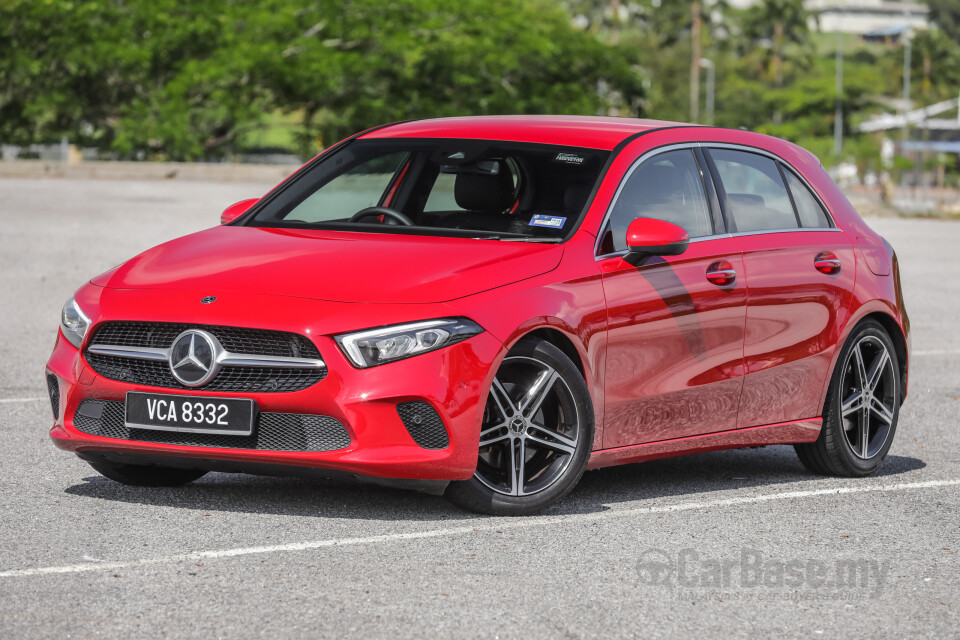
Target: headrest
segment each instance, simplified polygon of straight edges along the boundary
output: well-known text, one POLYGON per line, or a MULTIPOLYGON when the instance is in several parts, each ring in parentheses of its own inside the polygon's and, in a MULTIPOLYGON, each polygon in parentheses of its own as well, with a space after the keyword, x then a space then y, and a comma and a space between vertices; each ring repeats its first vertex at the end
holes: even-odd
POLYGON ((729 200, 732 204, 754 207, 765 207, 765 202, 762 196, 754 194, 732 193, 728 193, 727 196, 729 200))
POLYGON ((514 190, 511 177, 508 169, 501 161, 498 175, 483 175, 463 173, 456 176, 454 195, 458 206, 467 211, 478 211, 492 213, 501 213, 513 205, 514 201, 514 190))

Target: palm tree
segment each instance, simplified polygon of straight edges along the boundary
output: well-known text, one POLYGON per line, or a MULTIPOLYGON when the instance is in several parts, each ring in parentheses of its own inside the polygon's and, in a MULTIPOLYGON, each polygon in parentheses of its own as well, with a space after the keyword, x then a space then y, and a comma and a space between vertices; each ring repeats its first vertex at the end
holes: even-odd
POLYGON ((767 77, 773 80, 775 86, 780 87, 783 83, 783 65, 787 46, 792 43, 803 46, 809 43, 809 23, 814 14, 804 8, 804 0, 764 0, 749 8, 743 16, 743 34, 753 42, 769 42, 766 65, 767 77))
POLYGON ((925 30, 916 32, 912 39, 914 73, 921 72, 923 77, 919 92, 925 102, 933 101, 956 97, 957 88, 960 83, 960 45, 940 30, 925 30))

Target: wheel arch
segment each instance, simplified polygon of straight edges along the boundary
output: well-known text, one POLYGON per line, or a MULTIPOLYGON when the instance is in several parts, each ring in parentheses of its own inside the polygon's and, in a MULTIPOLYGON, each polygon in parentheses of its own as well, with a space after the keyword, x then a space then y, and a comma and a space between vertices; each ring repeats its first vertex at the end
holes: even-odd
MULTIPOLYGON (((543 340, 556 347, 572 361, 585 382, 593 406, 594 428, 594 449, 600 448, 602 441, 602 429, 604 414, 603 389, 603 359, 581 339, 581 334, 558 318, 542 316, 531 320, 518 327, 504 344, 503 358, 521 341, 530 338, 543 340)), ((493 370, 499 367, 499 360, 493 370)))
POLYGON ((908 364, 908 354, 906 338, 900 325, 891 315, 879 311, 875 311, 864 316, 855 324, 858 326, 868 320, 877 321, 886 331, 894 345, 899 369, 898 374, 901 406, 906 396, 908 364))
POLYGON ((903 328, 889 308, 878 301, 878 304, 868 304, 863 306, 847 325, 835 349, 831 364, 830 373, 825 381, 821 397, 825 398, 841 352, 852 334, 867 320, 874 320, 882 326, 893 342, 898 362, 898 380, 900 384, 900 405, 904 402, 907 390, 909 363, 909 343, 903 328))
POLYGON ((551 344, 561 350, 574 364, 577 368, 580 374, 588 384, 588 389, 590 386, 585 372, 585 368, 582 356, 572 340, 564 333, 557 329, 550 327, 540 327, 522 335, 513 343, 514 345, 521 340, 531 338, 541 339, 551 344))

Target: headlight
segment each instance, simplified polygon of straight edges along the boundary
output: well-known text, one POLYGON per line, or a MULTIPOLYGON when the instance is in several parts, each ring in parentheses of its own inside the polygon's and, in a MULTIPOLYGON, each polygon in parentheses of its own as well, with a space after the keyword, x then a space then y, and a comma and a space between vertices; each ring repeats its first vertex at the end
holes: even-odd
POLYGON ((464 340, 483 332, 482 328, 470 320, 462 318, 432 320, 384 327, 336 336, 335 339, 343 351, 354 365, 359 368, 367 368, 436 350, 464 340))
POLYGON ((74 346, 79 349, 86 333, 89 328, 91 323, 89 318, 80 308, 73 297, 67 301, 62 310, 61 319, 61 330, 65 338, 74 346))

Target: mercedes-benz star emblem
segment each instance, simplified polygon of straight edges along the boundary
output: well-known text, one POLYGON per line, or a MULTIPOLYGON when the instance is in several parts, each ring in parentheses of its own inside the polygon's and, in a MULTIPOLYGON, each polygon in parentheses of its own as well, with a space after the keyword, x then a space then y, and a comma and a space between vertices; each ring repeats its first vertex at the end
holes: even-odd
POLYGON ((217 298, 214 296, 207 296, 203 298, 202 297, 201 302, 203 304, 209 304, 214 302, 217 298))
POLYGON ((182 384, 189 387, 196 387, 204 385, 214 378, 220 368, 216 357, 222 349, 214 336, 202 330, 191 329, 180 334, 174 341, 170 351, 169 362, 172 375, 182 384))

